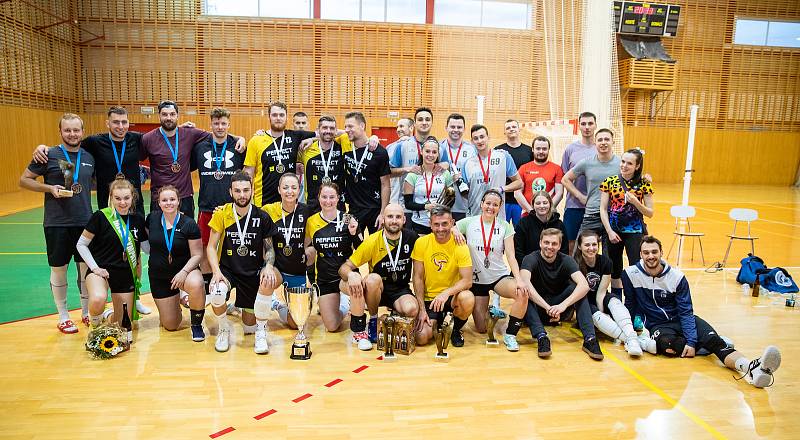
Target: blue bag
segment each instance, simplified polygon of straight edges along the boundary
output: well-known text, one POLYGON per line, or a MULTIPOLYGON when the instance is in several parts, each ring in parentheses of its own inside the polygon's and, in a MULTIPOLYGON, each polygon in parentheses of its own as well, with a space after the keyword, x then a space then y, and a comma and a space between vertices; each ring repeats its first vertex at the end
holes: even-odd
POLYGON ((760 282, 763 287, 771 292, 784 293, 794 293, 798 292, 798 287, 788 272, 784 269, 780 267, 769 269, 768 272, 759 275, 760 282))
POLYGON ((736 281, 741 284, 747 284, 754 285, 757 273, 767 271, 767 268, 762 259, 752 254, 747 254, 749 255, 741 260, 741 266, 736 278, 736 281))

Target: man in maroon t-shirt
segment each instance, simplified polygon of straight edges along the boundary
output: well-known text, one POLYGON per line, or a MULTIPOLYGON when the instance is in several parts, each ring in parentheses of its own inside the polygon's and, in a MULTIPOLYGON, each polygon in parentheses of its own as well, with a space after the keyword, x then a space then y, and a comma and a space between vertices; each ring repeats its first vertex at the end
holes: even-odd
MULTIPOLYGON (((211 134, 191 126, 177 126, 178 114, 178 105, 172 101, 165 100, 158 104, 159 118, 161 126, 143 135, 140 150, 140 160, 149 159, 151 174, 151 212, 160 210, 157 201, 158 190, 165 185, 172 185, 176 187, 181 198, 180 211, 185 215, 194 217, 194 205, 190 163, 193 148, 196 143, 207 138, 211 134)), ((237 151, 242 152, 246 147, 244 138, 239 137, 236 146, 237 151)))
POLYGON ((532 208, 532 195, 541 190, 546 191, 551 195, 553 210, 563 198, 564 189, 561 180, 563 176, 563 171, 560 166, 548 160, 549 156, 550 144, 549 140, 543 136, 537 136, 533 142, 533 160, 519 168, 519 175, 523 182, 523 189, 514 192, 514 196, 521 207, 525 216, 532 208))

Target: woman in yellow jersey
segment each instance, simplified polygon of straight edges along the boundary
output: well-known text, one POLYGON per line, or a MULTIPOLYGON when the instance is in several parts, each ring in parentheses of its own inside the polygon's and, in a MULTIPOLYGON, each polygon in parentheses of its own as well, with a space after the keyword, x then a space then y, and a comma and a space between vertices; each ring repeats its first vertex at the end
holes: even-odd
POLYGON ((353 333, 352 342, 356 344, 363 350, 368 350, 372 347, 366 331, 365 302, 363 295, 351 299, 344 294, 349 291, 339 275, 339 269, 352 254, 354 249, 363 241, 357 232, 358 223, 353 217, 337 209, 340 197, 339 187, 334 183, 323 183, 320 188, 318 198, 321 210, 308 219, 305 236, 305 244, 308 254, 315 257, 316 279, 319 289, 319 308, 325 328, 331 332, 338 330, 349 309, 351 316, 350 326, 353 333))

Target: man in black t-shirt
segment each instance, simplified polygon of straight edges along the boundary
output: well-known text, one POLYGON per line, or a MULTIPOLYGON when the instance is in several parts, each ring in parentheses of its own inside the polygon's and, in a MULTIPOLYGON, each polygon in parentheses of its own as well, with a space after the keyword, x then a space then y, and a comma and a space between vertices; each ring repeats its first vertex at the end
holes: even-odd
POLYGON ((532 336, 538 340, 538 355, 545 358, 551 354, 550 343, 541 320, 557 323, 567 319, 572 315, 571 307, 576 310, 577 320, 584 337, 583 350, 593 359, 602 360, 603 356, 596 338, 590 309, 586 297, 589 287, 587 281, 573 258, 559 252, 563 237, 560 229, 550 228, 542 231, 540 239, 540 250, 527 255, 520 266, 520 272, 524 280, 529 283, 532 291, 525 319, 531 331, 532 336))
MULTIPOLYGON (((504 131, 506 138, 506 142, 494 148, 504 150, 511 155, 517 170, 523 165, 533 160, 533 154, 531 146, 521 142, 520 137, 519 122, 513 119, 508 119, 504 125, 504 131)), ((521 209, 516 200, 513 192, 507 192, 506 196, 506 221, 516 225, 519 221, 521 217, 521 209)), ((510 178, 506 180, 510 183, 510 178)))
POLYGON ((360 232, 367 228, 373 232, 383 226, 383 210, 389 202, 391 189, 389 159, 386 150, 380 145, 373 152, 368 149, 368 139, 365 132, 366 128, 366 120, 363 114, 359 112, 350 112, 345 115, 345 131, 353 145, 352 152, 344 155, 345 171, 345 202, 349 204, 349 212, 353 214, 358 221, 360 232))
POLYGON ((33 161, 24 171, 19 181, 20 188, 44 193, 44 230, 50 273, 50 286, 59 317, 58 329, 63 333, 70 334, 78 332, 78 328, 70 319, 67 306, 67 269, 70 259, 75 260, 78 270, 78 289, 80 293, 82 310, 82 320, 88 327, 88 296, 84 285, 86 266, 79 254, 76 247, 84 226, 92 215, 91 198, 91 191, 95 170, 94 157, 81 147, 81 140, 83 136, 83 122, 77 115, 65 113, 59 122, 62 144, 48 149, 45 163, 33 161), (65 172, 66 164, 71 164, 72 172, 67 174, 72 176, 69 182, 65 182, 65 172), (43 184, 36 180, 38 176, 43 176, 43 184), (64 192, 71 190, 71 194, 64 192))

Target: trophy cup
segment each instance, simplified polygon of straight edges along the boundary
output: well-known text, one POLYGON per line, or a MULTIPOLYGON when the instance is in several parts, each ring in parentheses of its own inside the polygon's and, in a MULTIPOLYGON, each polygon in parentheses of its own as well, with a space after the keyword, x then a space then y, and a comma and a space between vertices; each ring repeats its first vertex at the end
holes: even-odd
POLYGON ((60 197, 73 197, 74 193, 68 188, 71 188, 73 184, 73 178, 75 169, 75 165, 71 163, 64 160, 59 160, 59 166, 64 176, 64 189, 59 189, 58 193, 60 197))
POLYGON ((453 328, 452 314, 449 311, 441 323, 437 321, 433 328, 434 337, 437 348, 437 352, 434 359, 439 362, 449 362, 449 354, 444 351, 448 346, 453 328))
POLYGON ((383 335, 384 339, 384 347, 385 351, 382 359, 387 362, 393 362, 397 360, 397 357, 394 352, 394 346, 396 339, 397 327, 395 324, 395 317, 390 315, 385 318, 384 322, 385 330, 383 335))
POLYGON ((452 186, 446 186, 442 191, 438 198, 436 203, 439 205, 445 206, 451 209, 455 202, 455 191, 452 186))
POLYGON ((489 310, 487 317, 487 336, 486 345, 489 347, 498 347, 499 343, 495 336, 495 328, 498 321, 499 317, 495 315, 489 310))
POLYGON ((317 294, 315 287, 298 287, 288 288, 284 286, 283 298, 288 307, 289 312, 292 318, 297 325, 298 331, 293 343, 290 358, 296 360, 307 360, 311 358, 311 354, 310 343, 304 333, 304 327, 311 313, 317 294))

